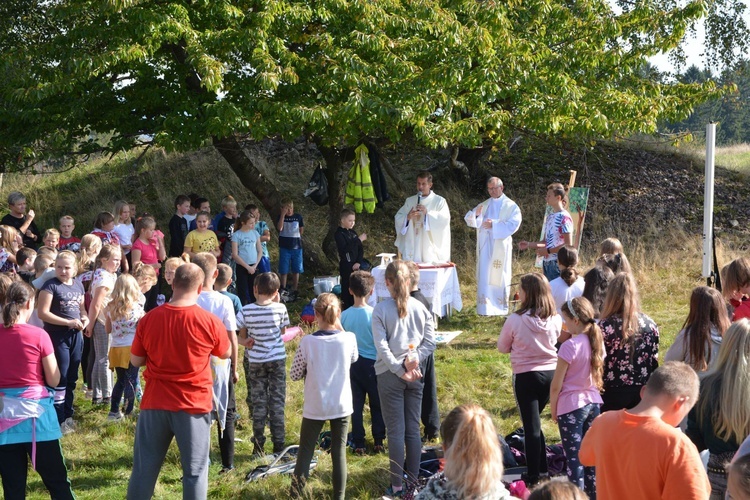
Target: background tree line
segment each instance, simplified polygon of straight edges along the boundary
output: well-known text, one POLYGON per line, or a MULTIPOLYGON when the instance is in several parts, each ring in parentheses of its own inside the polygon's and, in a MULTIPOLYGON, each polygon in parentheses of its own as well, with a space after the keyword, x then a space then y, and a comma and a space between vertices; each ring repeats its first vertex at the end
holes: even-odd
POLYGON ((677 75, 678 82, 687 83, 704 83, 712 80, 719 87, 734 86, 736 91, 707 101, 695 107, 690 116, 683 121, 667 123, 665 127, 667 131, 676 133, 689 131, 699 138, 704 136, 706 123, 717 122, 717 143, 722 144, 750 143, 750 60, 744 59, 736 64, 719 72, 714 72, 710 69, 701 69, 693 64, 677 75))

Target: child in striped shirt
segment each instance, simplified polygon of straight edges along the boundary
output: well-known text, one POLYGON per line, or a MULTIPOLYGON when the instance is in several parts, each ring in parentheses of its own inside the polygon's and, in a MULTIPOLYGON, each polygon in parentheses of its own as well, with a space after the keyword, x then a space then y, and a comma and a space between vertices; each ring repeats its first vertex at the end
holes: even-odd
POLYGON ((262 455, 264 452, 266 419, 269 421, 274 454, 283 451, 285 442, 285 428, 284 415, 286 379, 285 364, 286 354, 282 336, 289 323, 289 316, 285 305, 280 303, 279 288, 279 277, 274 273, 262 273, 256 277, 254 287, 256 302, 245 305, 237 315, 237 326, 239 330, 239 343, 245 347, 244 363, 247 386, 250 393, 252 405, 250 409, 253 415, 253 455, 262 455))

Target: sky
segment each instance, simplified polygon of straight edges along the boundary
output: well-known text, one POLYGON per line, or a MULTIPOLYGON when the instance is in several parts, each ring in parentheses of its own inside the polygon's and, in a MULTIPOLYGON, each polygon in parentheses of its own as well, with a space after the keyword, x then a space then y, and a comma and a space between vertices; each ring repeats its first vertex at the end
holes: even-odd
MULTIPOLYGON (((703 55, 704 49, 704 40, 705 32, 702 21, 697 27, 697 33, 693 36, 688 35, 684 43, 685 53, 687 57, 684 69, 694 65, 700 68, 706 68, 705 59, 703 55)), ((650 59, 651 63, 662 71, 675 72, 675 68, 666 54, 661 54, 650 59)), ((745 23, 750 27, 750 5, 745 10, 744 16, 745 23)))

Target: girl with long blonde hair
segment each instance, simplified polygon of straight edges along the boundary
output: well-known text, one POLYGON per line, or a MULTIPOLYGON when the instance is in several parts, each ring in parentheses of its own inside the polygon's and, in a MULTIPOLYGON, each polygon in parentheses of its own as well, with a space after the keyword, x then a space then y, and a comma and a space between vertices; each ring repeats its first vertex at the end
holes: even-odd
POLYGON ((14 227, 5 225, 0 225, 0 272, 14 272, 17 270, 15 254, 22 245, 21 235, 14 227))
MULTIPOLYGON (((80 241, 79 250, 76 255, 76 259, 77 273, 76 280, 82 284, 84 288, 84 298, 86 310, 90 309, 91 295, 90 287, 94 272, 96 257, 102 248, 102 241, 98 236, 91 234, 85 234, 80 241)), ((86 388, 87 397, 91 396, 91 386, 93 366, 92 345, 92 341, 89 336, 83 335, 83 349, 81 357, 81 365, 83 377, 83 381, 86 388)), ((95 318, 89 318, 92 322, 95 318)))
POLYGON ((96 257, 101 250, 103 244, 101 239, 97 236, 92 234, 86 234, 81 238, 80 249, 77 255, 77 267, 79 275, 88 272, 92 272, 95 267, 95 261, 96 257))
POLYGON ((114 205, 113 215, 115 216, 115 225, 113 231, 118 237, 123 254, 123 271, 128 272, 132 267, 131 254, 132 242, 134 239, 134 224, 135 214, 131 213, 130 205, 127 201, 119 200, 114 205))
POLYGON ((609 284, 600 315, 601 319, 599 325, 603 333, 606 355, 604 370, 604 387, 602 412, 606 411, 632 408, 640 402, 640 391, 658 365, 659 331, 655 322, 641 311, 639 298, 635 280, 631 274, 622 272, 616 275, 609 284))
POLYGON ((305 380, 303 416, 300 432, 300 445, 293 478, 292 492, 297 495, 301 494, 309 474, 309 467, 315 451, 320 433, 327 419, 330 423, 332 439, 331 447, 334 499, 344 500, 347 476, 346 455, 346 445, 350 415, 354 412, 350 379, 350 366, 359 358, 355 334, 343 330, 340 323, 341 305, 338 298, 333 293, 323 293, 318 297, 314 306, 316 323, 319 329, 314 333, 303 337, 297 350, 290 371, 291 380, 305 380))
POLYGON ((688 427, 686 433, 701 451, 705 449, 709 449, 708 474, 712 489, 711 500, 723 499, 727 488, 727 476, 724 464, 730 461, 743 441, 750 433, 750 320, 743 319, 732 324, 724 335, 714 369, 702 380, 698 403, 691 411, 688 417, 688 427))
POLYGON ((577 456, 582 439, 595 418, 599 415, 602 402, 601 396, 604 353, 602 333, 595 320, 593 307, 587 299, 579 297, 567 301, 562 306, 562 316, 572 337, 560 346, 555 374, 551 385, 550 404, 552 419, 557 421, 567 462, 567 471, 568 479, 589 495, 595 498, 596 489, 594 467, 582 467, 577 456))
POLYGON ((431 477, 424 489, 414 499, 422 500, 454 498, 469 499, 511 499, 510 495, 502 483, 503 473, 502 454, 496 429, 488 412, 478 405, 462 405, 453 409, 445 418, 440 428, 440 433, 444 451, 445 463, 443 472, 431 477))
POLYGON ((523 476, 524 481, 531 487, 538 482, 541 474, 548 472, 546 457, 544 436, 542 432, 540 414, 549 401, 551 384, 557 363, 557 353, 555 347, 562 330, 562 317, 557 313, 549 284, 544 275, 537 273, 530 273, 521 277, 519 291, 521 303, 519 310, 509 316, 504 324, 497 342, 498 352, 510 354, 511 367, 514 375, 513 386, 525 433, 525 451, 527 459, 527 472, 523 476))
POLYGON ((403 488, 403 468, 405 455, 409 486, 415 482, 419 471, 421 448, 420 419, 423 385, 420 380, 419 363, 435 350, 434 327, 431 313, 416 299, 410 296, 411 286, 409 269, 404 261, 396 260, 388 265, 385 274, 386 285, 392 298, 381 302, 373 308, 372 327, 377 356, 374 368, 376 373, 382 413, 386 424, 390 463, 391 482, 387 495, 398 494, 403 488))
POLYGON ((85 306, 83 285, 75 279, 76 271, 75 256, 71 251, 63 250, 57 256, 55 263, 55 277, 46 281, 38 293, 38 318, 44 322, 44 327, 54 344, 56 357, 61 373, 59 385, 55 387, 56 393, 55 409, 57 413, 59 422, 65 431, 74 426, 73 420, 74 410, 73 404, 83 345, 82 331, 88 323, 85 306))
POLYGON ((105 328, 105 317, 104 312, 111 299, 111 295, 117 278, 116 273, 120 267, 121 257, 121 250, 119 245, 104 244, 95 261, 95 270, 90 284, 91 301, 88 311, 89 322, 84 331, 84 335, 92 338, 92 352, 89 363, 93 362, 91 381, 92 396, 94 404, 109 404, 112 386, 112 378, 108 368, 109 336, 105 328))
MULTIPOLYGON (((152 267, 157 277, 162 266, 161 261, 166 260, 166 254, 164 246, 156 235, 156 220, 148 214, 138 218, 135 225, 135 237, 133 241, 131 253, 132 257, 132 268, 134 269, 141 264, 152 267)), ((145 310, 149 311, 157 306, 157 297, 159 293, 157 282, 153 283, 152 287, 143 292, 146 298, 146 303, 145 310)))
POLYGON ((139 369, 130 363, 130 350, 133 342, 138 321, 144 316, 145 312, 141 304, 141 298, 142 294, 138 283, 134 277, 128 274, 121 274, 116 281, 111 296, 111 300, 105 310, 105 330, 111 334, 111 344, 109 352, 109 359, 110 369, 116 372, 117 379, 112 390, 108 420, 116 421, 132 414, 134 408, 139 369), (123 394, 125 399, 124 412, 120 412, 119 407, 123 394))

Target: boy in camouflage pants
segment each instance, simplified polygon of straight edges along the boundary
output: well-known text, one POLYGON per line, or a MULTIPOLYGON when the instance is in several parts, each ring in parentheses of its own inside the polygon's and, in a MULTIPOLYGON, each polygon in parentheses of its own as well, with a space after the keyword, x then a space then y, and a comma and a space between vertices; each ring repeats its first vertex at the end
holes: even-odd
POLYGON ((264 455, 266 421, 269 422, 274 453, 280 453, 285 448, 285 417, 284 413, 286 389, 286 354, 282 337, 289 320, 286 306, 280 302, 279 289, 279 277, 274 273, 263 273, 255 278, 254 292, 256 299, 255 303, 245 305, 237 315, 237 325, 239 329, 239 343, 246 347, 244 364, 246 381, 252 405, 254 455, 264 455))

